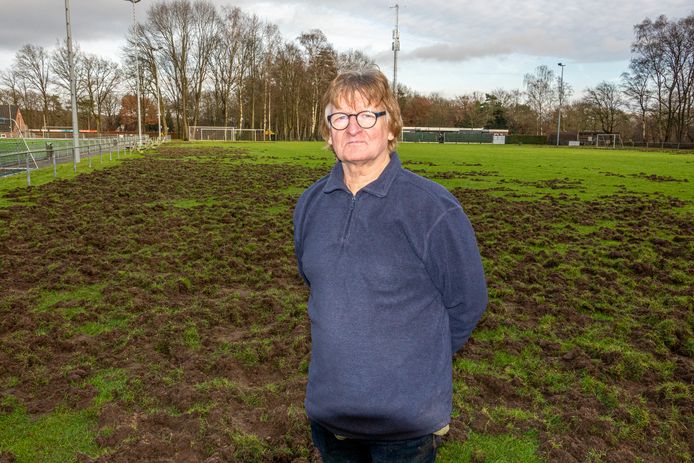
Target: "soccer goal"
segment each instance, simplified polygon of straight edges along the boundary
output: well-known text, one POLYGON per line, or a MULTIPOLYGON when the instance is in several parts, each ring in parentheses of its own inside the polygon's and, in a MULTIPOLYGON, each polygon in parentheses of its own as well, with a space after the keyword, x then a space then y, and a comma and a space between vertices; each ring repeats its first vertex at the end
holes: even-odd
POLYGON ((189 126, 189 139, 192 141, 264 141, 269 139, 268 134, 261 129, 241 129, 234 127, 208 126, 189 126))
POLYGON ((620 134, 596 134, 596 147, 615 148, 619 147, 623 148, 622 140, 620 134))

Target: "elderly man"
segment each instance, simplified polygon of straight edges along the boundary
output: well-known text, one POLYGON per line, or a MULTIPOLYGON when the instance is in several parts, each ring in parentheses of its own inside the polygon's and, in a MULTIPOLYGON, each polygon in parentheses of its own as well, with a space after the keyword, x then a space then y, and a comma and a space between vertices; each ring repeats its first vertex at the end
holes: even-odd
POLYGON ((310 288, 308 311, 311 323, 312 353, 305 404, 314 442, 325 462, 434 462, 440 436, 448 430, 452 405, 452 355, 464 345, 488 304, 482 264, 471 224, 457 200, 442 186, 403 169, 395 148, 402 126, 400 110, 386 78, 379 70, 343 72, 332 81, 324 97, 325 116, 320 129, 338 160, 331 172, 306 190, 299 199, 294 215, 295 249, 300 273, 310 288))

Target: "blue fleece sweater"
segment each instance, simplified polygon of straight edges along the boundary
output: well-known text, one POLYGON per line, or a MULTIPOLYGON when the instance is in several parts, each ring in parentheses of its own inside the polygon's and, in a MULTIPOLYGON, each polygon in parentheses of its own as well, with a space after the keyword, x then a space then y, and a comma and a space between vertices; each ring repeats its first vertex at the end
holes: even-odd
POLYGON ((319 180, 301 195, 294 213, 295 248, 300 273, 310 287, 308 313, 311 323, 312 352, 305 404, 307 416, 338 435, 357 438, 404 439, 426 435, 442 428, 450 421, 452 397, 452 355, 466 342, 487 304, 486 286, 480 256, 471 224, 456 199, 442 186, 403 169, 396 153, 392 153, 390 162, 380 176, 353 196, 344 183, 342 165, 338 162, 329 175, 319 180))

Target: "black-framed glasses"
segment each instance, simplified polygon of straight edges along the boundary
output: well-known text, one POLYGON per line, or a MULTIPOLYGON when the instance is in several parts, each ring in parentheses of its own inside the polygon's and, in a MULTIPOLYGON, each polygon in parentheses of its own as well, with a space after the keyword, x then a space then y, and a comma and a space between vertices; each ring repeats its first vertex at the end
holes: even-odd
POLYGON ((368 129, 374 127, 379 117, 384 116, 386 111, 375 112, 367 110, 351 114, 339 112, 333 113, 327 116, 327 119, 331 127, 336 130, 343 130, 347 128, 351 117, 354 116, 358 124, 361 128, 368 129))

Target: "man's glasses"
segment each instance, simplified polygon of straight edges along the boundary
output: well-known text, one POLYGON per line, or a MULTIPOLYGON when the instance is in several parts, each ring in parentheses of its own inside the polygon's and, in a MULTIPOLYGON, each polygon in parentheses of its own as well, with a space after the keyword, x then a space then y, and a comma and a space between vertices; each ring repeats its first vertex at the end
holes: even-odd
POLYGON ((358 124, 361 128, 368 129, 374 127, 379 117, 384 116, 386 111, 375 112, 366 110, 355 114, 350 114, 338 112, 328 115, 327 119, 331 127, 336 130, 343 130, 347 128, 351 117, 354 116, 358 124))

